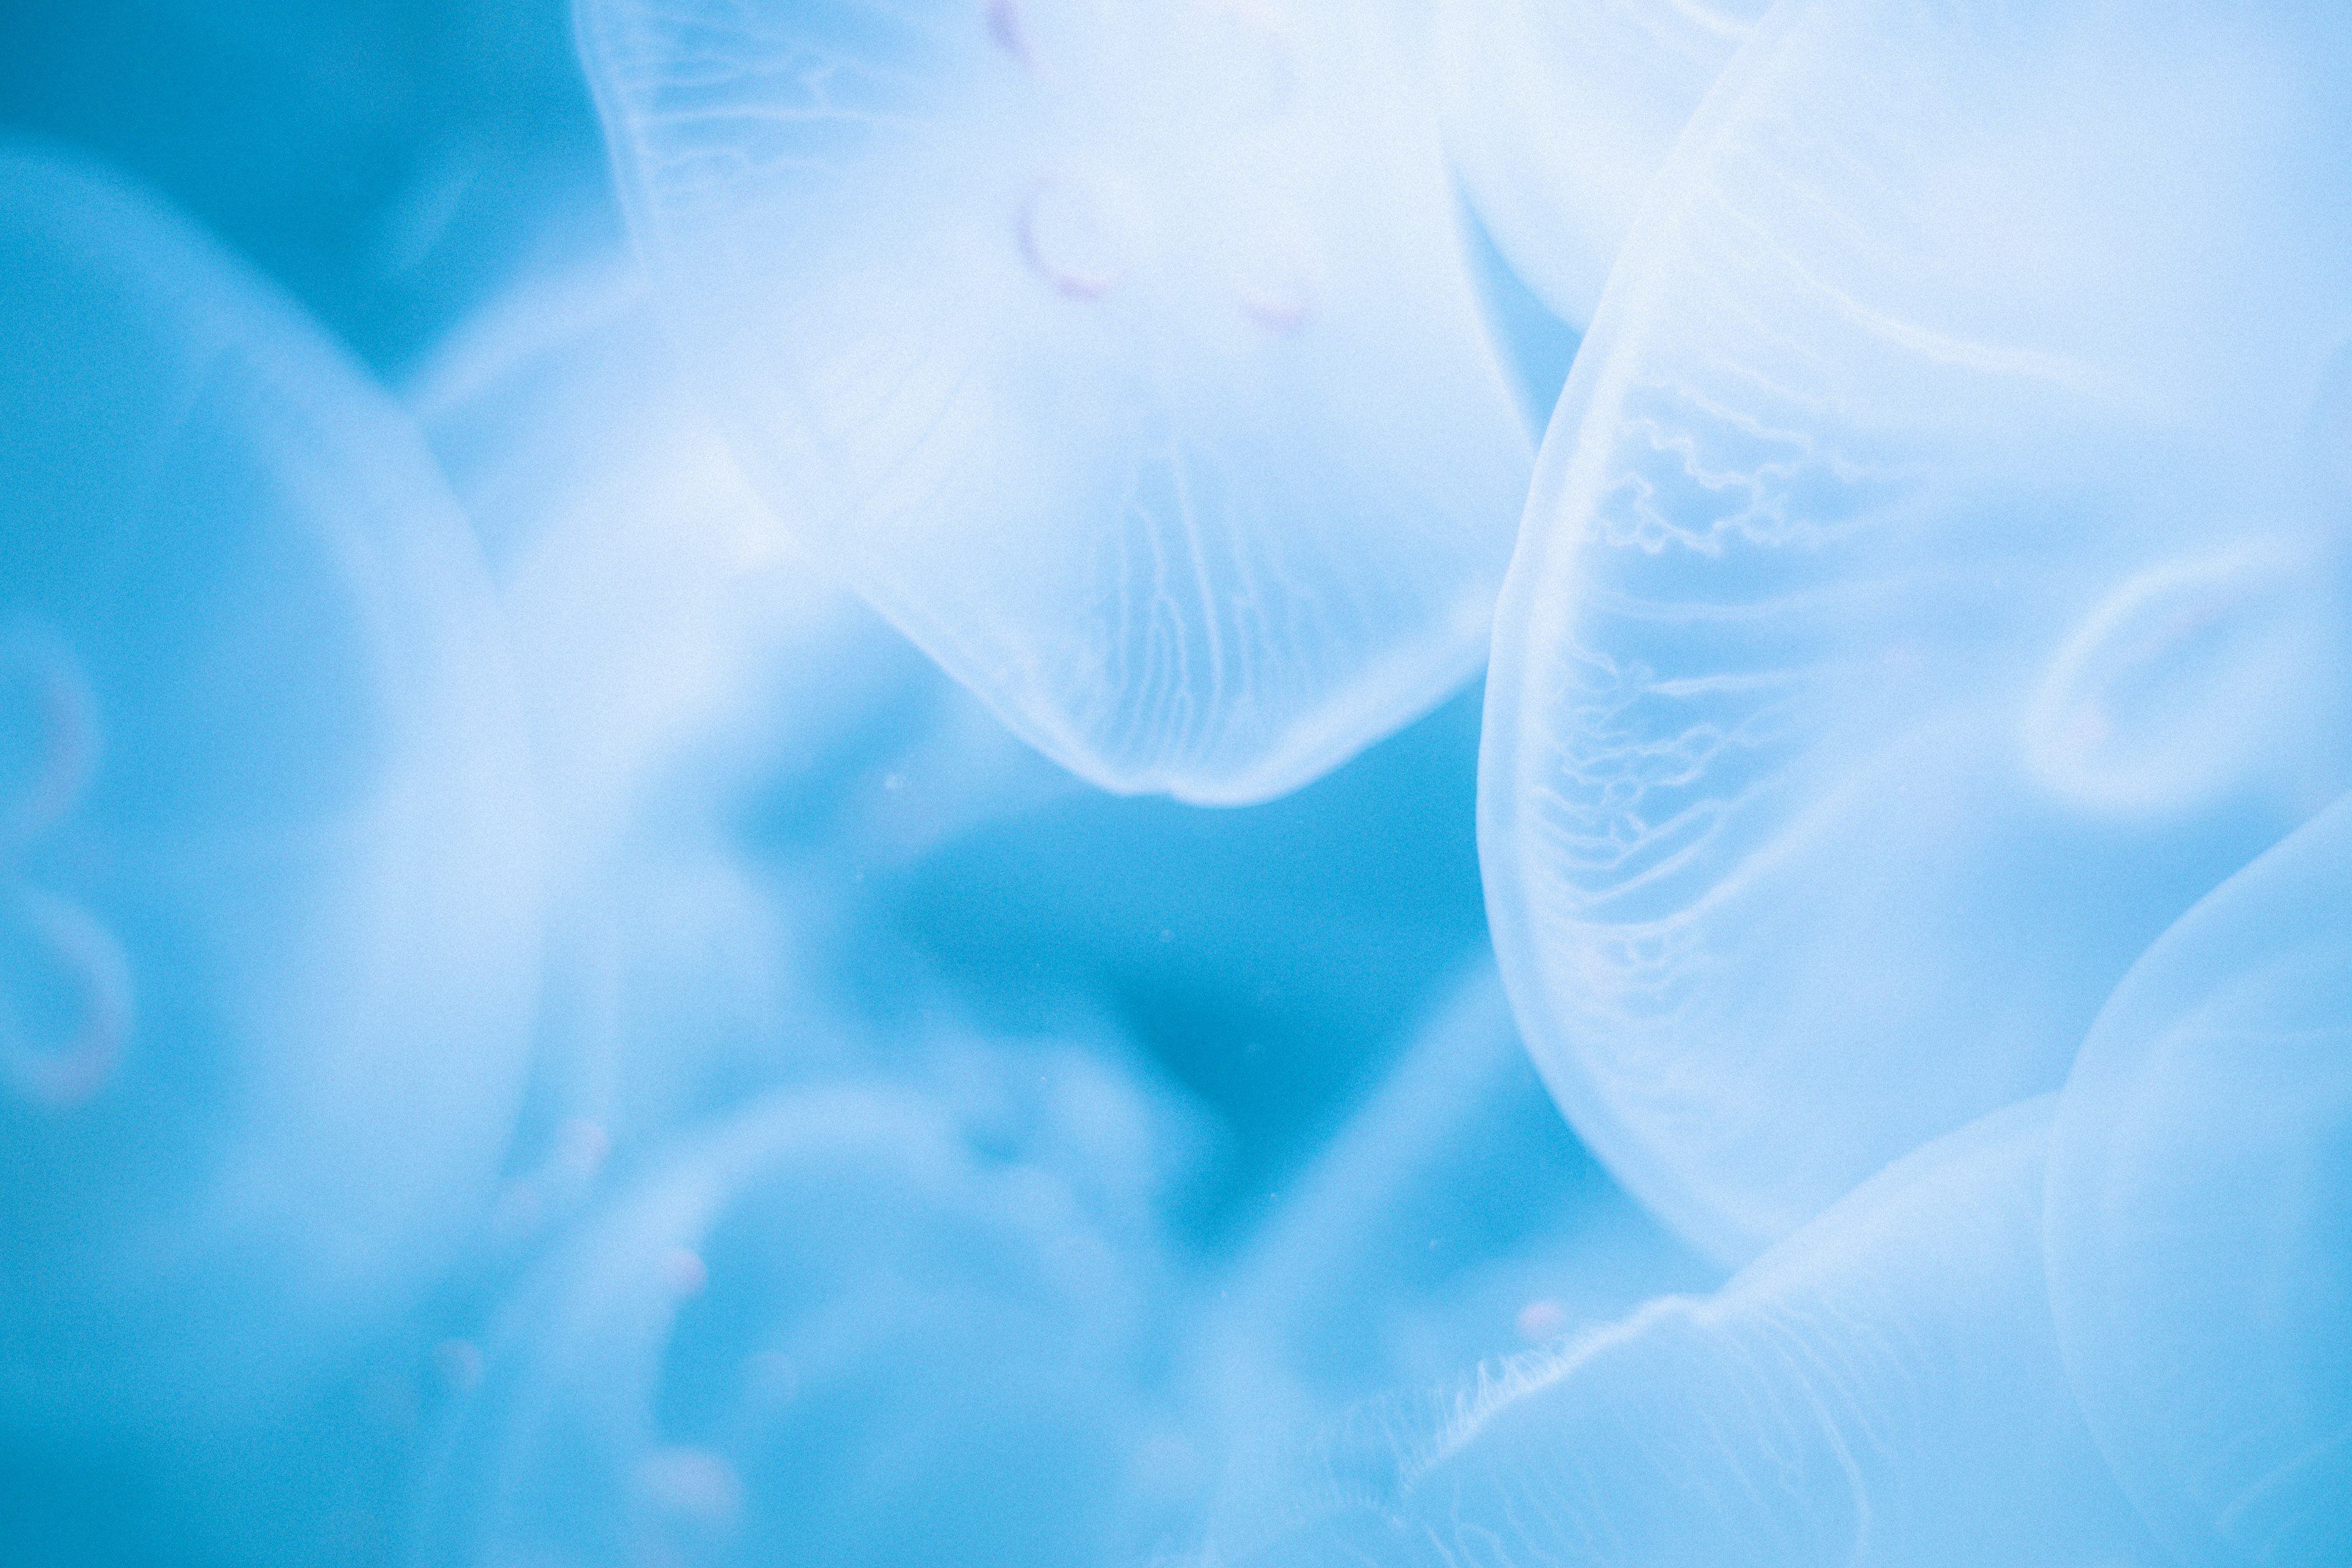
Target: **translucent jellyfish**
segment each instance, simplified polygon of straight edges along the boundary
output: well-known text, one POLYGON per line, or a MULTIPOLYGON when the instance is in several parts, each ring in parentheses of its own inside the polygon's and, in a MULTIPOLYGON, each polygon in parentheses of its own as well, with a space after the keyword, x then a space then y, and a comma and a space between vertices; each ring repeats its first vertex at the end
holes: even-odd
MULTIPOLYGON (((1364 1446, 1357 1463, 1335 1463, 1314 1518, 1238 1556, 1248 1564, 1677 1565, 1738 1563, 1753 1568, 2010 1563, 2112 1568, 2164 1562, 2107 1470, 2066 1385, 2042 1269, 2042 1194, 2052 1106, 2046 1098, 1999 1113, 1899 1161, 1707 1299, 1665 1298, 1560 1352, 1524 1362, 1489 1378, 1422 1444, 1364 1446)), ((1359 1432, 1386 1437, 1381 1421, 1359 1418, 1359 1432)))
POLYGON ((885 615, 1045 754, 1101 786, 1223 804, 1265 798, 1300 784, 1429 707, 1476 669, 1528 467, 1508 381, 1485 335, 1458 241, 1430 89, 1414 60, 1428 45, 1419 5, 1296 0, 942 0, 698 6, 657 0, 599 0, 582 8, 583 45, 614 145, 625 198, 684 350, 761 493, 885 615))
POLYGON ((529 1038, 536 870, 518 711, 479 559, 414 428, 295 309, 142 191, 45 152, 0 146, 0 1422, 19 1431, 201 1426, 242 1415, 298 1388, 403 1305, 474 1224, 509 1130, 529 1038))
POLYGON ((2068 1082, 2057 1121, 2049 1180, 2048 1244, 2053 1296, 2068 1368, 2094 1430, 2126 1487, 2166 1542, 2188 1563, 2291 1565, 2341 1562, 2352 1529, 2352 798, 2337 804, 2199 904, 2147 952, 2101 1014, 2068 1082))
POLYGON ((1284 1181, 1281 1205, 1224 1278, 1193 1353, 1201 1390, 1233 1447, 1243 1454, 1278 1452, 1351 1405, 1394 1389, 1439 1384, 1493 1357, 1609 1321, 1661 1291, 1705 1287, 1719 1279, 1609 1182, 1568 1132, 1528 1062, 1493 965, 1482 961, 1454 981, 1404 1058, 1306 1171, 1284 1181))
POLYGON ((548 782, 546 833, 554 867, 579 874, 608 854, 686 752, 719 744, 716 731, 753 723, 772 706, 812 750, 906 680, 912 659, 888 660, 887 636, 849 595, 805 562, 751 491, 677 376, 640 274, 622 255, 597 255, 527 273, 437 351, 414 381, 408 395, 488 552, 524 680, 538 770, 548 782))
POLYGON ((888 827, 887 855, 905 857, 970 823, 1068 787, 997 727, 960 711, 955 689, 792 538, 751 488, 681 377, 641 269, 622 253, 555 240, 573 258, 526 272, 439 350, 413 382, 409 397, 484 541, 523 673, 540 770, 551 783, 548 835, 558 867, 607 852, 648 814, 681 814, 680 793, 701 793, 706 814, 726 795, 768 788, 788 774, 804 838, 838 837, 838 795, 872 770, 914 772, 935 742, 955 751, 961 800, 933 799, 888 827))
POLYGON ((1473 206, 1507 263, 1555 315, 1580 328, 1587 324, 1654 176, 1703 97, 1766 9, 1769 0, 1444 0, 1438 41, 1447 147, 1473 206))
POLYGON ((1058 1171, 1040 1146, 1073 1130, 1101 1168, 1135 1165, 1118 1089, 1098 1079, 1060 1106, 1061 1125, 992 1136, 909 1090, 850 1086, 754 1102, 679 1154, 530 1281, 488 1340, 478 1388, 452 1430, 429 1486, 420 1563, 1076 1564, 1100 1562, 1150 1509, 1145 1490, 1166 1436, 1150 1399, 1157 1244, 1132 1213, 1058 1171))
POLYGON ((1498 621, 1482 763, 1481 847, 1498 950, 1530 1046, 1575 1124, 1638 1193, 1716 1253, 1737 1259, 1786 1233, 1889 1159, 1990 1109, 2058 1085, 2097 1008, 2137 953, 2195 899, 2352 783, 2344 541, 2352 496, 2326 460, 2352 411, 2330 359, 2352 335, 2352 17, 2075 0, 2036 10, 1867 2, 1781 6, 1729 69, 1667 163, 1583 347, 1547 447, 1498 621))
POLYGON ((719 1096, 842 1065, 841 1009, 828 997, 832 911, 794 862, 832 856, 877 872, 958 828, 1068 781, 1013 739, 790 539, 751 489, 678 375, 640 270, 613 247, 571 238, 578 221, 545 223, 539 247, 572 258, 527 269, 437 351, 413 379, 408 397, 485 545, 520 672, 540 798, 550 901, 550 949, 531 1122, 520 1159, 548 1158, 509 1194, 517 1217, 551 1218, 580 1164, 572 1151, 589 1127, 618 1145, 719 1108, 719 1096))

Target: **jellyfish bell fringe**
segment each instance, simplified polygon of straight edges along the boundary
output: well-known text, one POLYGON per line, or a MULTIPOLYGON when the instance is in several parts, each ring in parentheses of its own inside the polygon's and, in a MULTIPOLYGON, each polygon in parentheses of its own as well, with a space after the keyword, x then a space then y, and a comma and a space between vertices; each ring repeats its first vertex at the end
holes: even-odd
POLYGON ((2059 1085, 2097 1008, 2142 949, 2191 902, 2352 784, 2343 511, 2313 468, 2330 361, 2352 338, 2352 248, 2340 147, 2352 126, 2352 29, 2333 15, 2099 4, 1935 9, 1894 1, 1776 7, 1719 79, 1658 174, 1552 422, 1498 620, 1481 762, 1481 857, 1496 947, 1530 1047, 1572 1121, 1628 1184, 1706 1249, 1737 1262, 1790 1232, 1890 1158, 2000 1105, 2059 1085))
POLYGON ((685 359, 757 489, 821 557, 1032 745, 1099 787, 1229 805, 1265 799, 1300 786, 1428 709, 1476 671, 1525 484, 1528 457, 1507 377, 1487 340, 1453 215, 1418 5, 1034 0, 895 7, 857 0, 694 12, 633 0, 588 0, 579 22, 629 216, 685 359))
POLYGON ((2005 1110, 1904 1158, 1708 1297, 1662 1297, 1617 1324, 1501 1365, 1454 1400, 1380 1406, 1340 1427, 1337 1462, 1320 1467, 1324 1505, 1217 1556, 1234 1566, 1352 1563, 1417 1568, 1456 1563, 1759 1563, 1961 1564, 1987 1561, 2159 1564, 2166 1560, 2108 1473, 2068 1386, 2050 1313, 2042 1262, 2042 1190, 2053 1102, 2047 1097, 2005 1110))

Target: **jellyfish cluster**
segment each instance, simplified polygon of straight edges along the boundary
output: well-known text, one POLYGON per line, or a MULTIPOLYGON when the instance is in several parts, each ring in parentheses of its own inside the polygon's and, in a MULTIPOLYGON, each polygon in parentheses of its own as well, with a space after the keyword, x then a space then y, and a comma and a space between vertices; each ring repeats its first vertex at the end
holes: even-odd
POLYGON ((2294 0, 96 0, 0 14, 0 1562, 38 1568, 2310 1568, 2352 1563, 2352 10, 2294 0))

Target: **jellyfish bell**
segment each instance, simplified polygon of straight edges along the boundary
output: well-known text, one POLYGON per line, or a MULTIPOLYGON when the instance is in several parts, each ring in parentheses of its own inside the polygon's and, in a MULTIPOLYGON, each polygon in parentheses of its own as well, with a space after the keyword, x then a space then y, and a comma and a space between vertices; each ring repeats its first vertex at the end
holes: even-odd
POLYGON ((1662 1297, 1611 1326, 1507 1364, 1417 1432, 1409 1427, 1257 1551, 1238 1555, 1247 1564, 1345 1563, 1412 1568, 1457 1563, 1756 1564, 1958 1565, 2005 1561, 2158 1568, 2165 1560, 2108 1473, 2068 1387, 2051 1321, 2042 1260, 2042 1186, 2053 1106, 2045 1096, 1991 1115, 1895 1162, 1708 1297, 1662 1297))
POLYGON ((1563 1126, 1526 1058, 1492 963, 1479 960, 1446 985, 1407 1056, 1308 1166, 1284 1179, 1282 1202, 1225 1275, 1188 1355, 1204 1403, 1216 1409, 1225 1441, 1242 1455, 1276 1451, 1355 1403, 1396 1390, 1437 1384, 1489 1357, 1614 1317, 1660 1291, 1714 1282, 1716 1275, 1608 1182, 1563 1126))
POLYGON ((1106 1227, 1084 1194, 1031 1146, 994 1146, 944 1101, 912 1089, 856 1083, 770 1097, 741 1108, 675 1154, 526 1282, 489 1339, 479 1387, 456 1414, 428 1482, 417 1562, 632 1561, 666 1552, 690 1562, 895 1563, 919 1560, 1034 1564, 1103 1561, 1134 1453, 1159 1427, 1146 1391, 1153 1264, 1142 1236, 1106 1227))
POLYGON ((2341 1329, 2352 1309, 2352 1257, 2344 1246, 2352 1190, 2352 801, 2339 801, 2200 901, 2146 952, 2101 1012, 2069 1077, 2056 1126, 2048 1184, 2047 1237, 2053 1302, 2074 1388, 2116 1472, 2160 1537, 2186 1563, 2313 1565, 2339 1559, 2352 1517, 2352 1356, 2341 1329))
POLYGON ((1321 1512, 1339 1477, 1363 1463, 1377 1476, 1446 1422, 1452 1386, 1485 1362, 1609 1321, 1662 1290, 1705 1286, 1720 1278, 1605 1179, 1560 1121, 1519 1043, 1491 963, 1473 963, 1440 997, 1414 1045, 1309 1163, 1283 1176, 1273 1211, 1217 1279, 1181 1362, 1196 1424, 1223 1479, 1208 1511, 1209 1536, 1225 1552, 1321 1512))
POLYGON ((1768 6, 1761 0, 1447 0, 1440 6, 1439 55, 1446 145, 1472 206, 1508 265, 1554 315, 1580 330, 1589 324, 1612 267, 1654 177, 1688 119, 1768 6))
POLYGON ((1778 7, 1718 83, 1665 165, 1584 345, 1548 444, 1497 623, 1481 768, 1481 854, 1499 954, 1531 1047, 1573 1121, 1638 1194, 1724 1259, 1752 1256, 1895 1155, 1992 1107, 2056 1086, 2099 1005, 2144 946, 2196 899, 2352 782, 2342 516, 2314 481, 2309 437, 2334 349, 2352 336, 2352 224, 2338 148, 2352 121, 2352 29, 2330 13, 2263 21, 2188 5, 1924 8, 1878 0, 1778 7))
POLYGON ((725 844, 720 825, 738 805, 719 752, 772 711, 820 750, 867 686, 887 686, 856 634, 854 602, 802 564, 679 385, 637 270, 608 245, 581 240, 581 221, 553 216, 540 222, 547 260, 519 270, 482 310, 450 334, 411 378, 406 397, 484 547, 513 654, 541 812, 549 910, 543 994, 527 1112, 499 1204, 499 1240, 532 1244, 593 1188, 596 1174, 572 1155, 580 1127, 626 1145, 689 1116, 706 1077, 768 1051, 810 1010, 790 913, 725 844))
POLYGON ((528 1033, 535 926, 533 838, 509 678, 478 560, 421 443, 387 401, 289 305, 142 191, 55 153, 16 143, 0 149, 0 1233, 9 1332, 0 1343, 0 1426, 16 1432, 195 1430, 270 1408, 400 1309, 472 1226, 509 1126, 528 1033))
POLYGON ((623 254, 566 243, 562 259, 521 271, 492 302, 444 342, 411 382, 407 395, 485 546, 521 668, 538 765, 551 784, 549 840, 558 864, 578 873, 609 850, 678 757, 766 700, 790 703, 798 724, 817 724, 889 668, 852 637, 855 603, 802 556, 750 489, 678 381, 640 274, 623 254), (760 677, 839 636, 841 658, 805 657, 804 689, 760 691, 760 677))
MULTIPOLYGON (((447 339, 411 381, 407 396, 483 542, 521 671, 556 875, 585 879, 652 816, 723 815, 733 796, 771 787, 782 773, 808 802, 826 800, 877 754, 908 768, 927 719, 945 727, 938 673, 807 551, 750 485, 681 374, 643 269, 608 241, 583 242, 560 233, 544 246, 553 258, 518 272, 494 300, 447 339)), ((1047 773, 1008 739, 994 751, 977 734, 965 748, 967 811, 985 815, 1003 796, 1030 798, 1029 778, 1047 773)))
POLYGON ((1460 257, 1435 124, 1413 59, 1423 25, 1416 6, 1258 0, 939 0, 902 8, 850 0, 686 14, 630 0, 594 0, 581 8, 582 42, 615 152, 625 203, 688 362, 759 491, 852 585, 1027 742, 1095 784, 1218 804, 1260 800, 1297 787, 1430 707, 1475 671, 1527 473, 1526 441, 1460 257))
POLYGON ((679 373, 643 271, 601 225, 561 212, 540 220, 541 261, 520 270, 411 377, 406 396, 482 542, 516 665, 541 808, 549 909, 547 973, 529 1125, 517 1151, 512 1233, 531 1236, 584 1185, 569 1173, 566 1127, 591 1123, 624 1145, 716 1110, 718 1096, 840 1068, 835 1032, 805 1026, 839 1010, 833 946, 844 916, 822 883, 835 860, 882 872, 965 824, 1065 785, 1065 777, 1003 732, 795 541, 749 485, 679 373))

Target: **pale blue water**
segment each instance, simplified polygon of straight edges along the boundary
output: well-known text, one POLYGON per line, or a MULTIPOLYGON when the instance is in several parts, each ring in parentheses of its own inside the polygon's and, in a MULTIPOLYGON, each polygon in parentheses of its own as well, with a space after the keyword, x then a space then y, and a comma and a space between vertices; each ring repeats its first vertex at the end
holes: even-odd
POLYGON ((2352 1562, 2352 1003, 2345 984, 2352 738, 2352 20, 2324 5, 2052 0, 654 0, 92 4, 0 10, 0 1564, 238 1568, 1148 1568, 2297 1565, 2352 1562))

